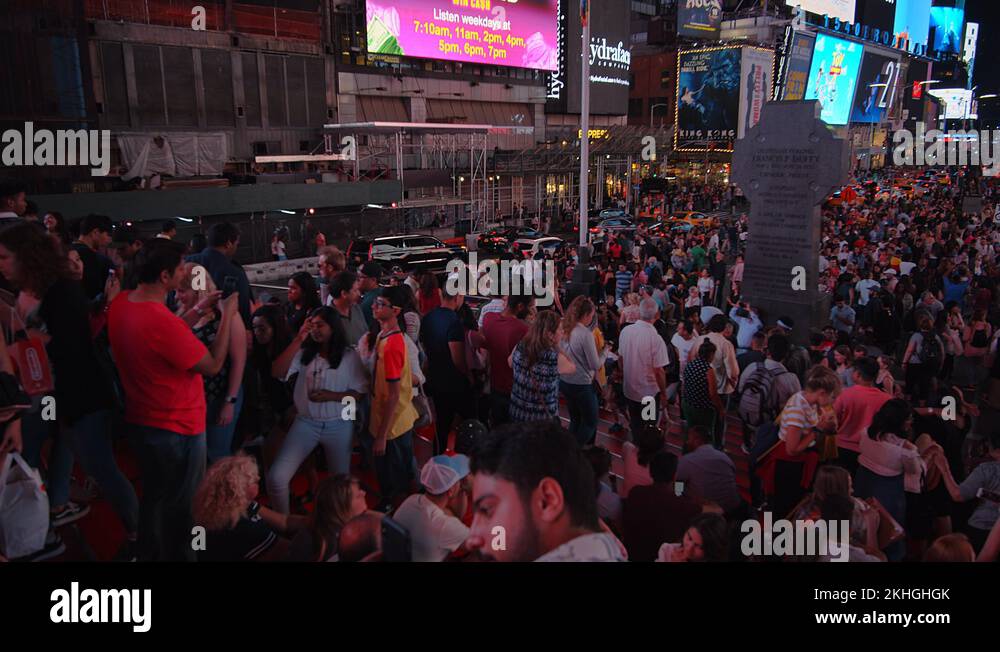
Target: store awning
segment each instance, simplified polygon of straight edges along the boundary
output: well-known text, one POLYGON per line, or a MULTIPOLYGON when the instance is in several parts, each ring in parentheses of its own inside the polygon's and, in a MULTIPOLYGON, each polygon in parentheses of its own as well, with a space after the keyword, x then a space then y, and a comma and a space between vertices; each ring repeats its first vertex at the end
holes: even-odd
POLYGON ((534 127, 534 108, 528 104, 501 102, 480 102, 465 100, 427 99, 427 121, 432 122, 467 124, 485 124, 504 127, 534 127))
POLYGON ((360 122, 406 122, 410 120, 404 98, 362 95, 358 99, 358 115, 360 122))

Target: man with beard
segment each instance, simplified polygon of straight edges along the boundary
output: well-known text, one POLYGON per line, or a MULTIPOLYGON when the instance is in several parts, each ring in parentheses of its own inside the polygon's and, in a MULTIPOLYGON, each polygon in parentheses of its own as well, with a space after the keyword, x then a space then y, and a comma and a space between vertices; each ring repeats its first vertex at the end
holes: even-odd
POLYGON ((598 516, 594 476, 587 459, 571 434, 555 423, 534 422, 505 426, 494 430, 479 443, 472 463, 473 481, 473 524, 466 545, 484 559, 500 561, 625 561, 619 543, 611 534, 603 532, 598 516))

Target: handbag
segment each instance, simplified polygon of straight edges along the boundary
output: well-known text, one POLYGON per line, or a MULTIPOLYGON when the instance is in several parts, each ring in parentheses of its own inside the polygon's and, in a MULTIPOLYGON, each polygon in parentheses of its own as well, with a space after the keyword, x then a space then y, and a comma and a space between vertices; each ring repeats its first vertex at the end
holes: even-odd
POLYGON ((27 556, 44 548, 49 525, 49 501, 39 474, 18 453, 14 452, 6 456, 0 469, 0 552, 9 559, 27 556))

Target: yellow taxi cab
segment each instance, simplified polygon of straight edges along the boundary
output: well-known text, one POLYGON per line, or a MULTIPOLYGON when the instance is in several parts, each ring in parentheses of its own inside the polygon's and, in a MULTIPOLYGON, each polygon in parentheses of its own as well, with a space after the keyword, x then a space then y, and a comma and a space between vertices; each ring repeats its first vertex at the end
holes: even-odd
POLYGON ((665 224, 672 225, 679 223, 685 223, 695 227, 712 227, 716 225, 716 220, 702 212, 692 211, 684 211, 675 213, 664 220, 665 224))

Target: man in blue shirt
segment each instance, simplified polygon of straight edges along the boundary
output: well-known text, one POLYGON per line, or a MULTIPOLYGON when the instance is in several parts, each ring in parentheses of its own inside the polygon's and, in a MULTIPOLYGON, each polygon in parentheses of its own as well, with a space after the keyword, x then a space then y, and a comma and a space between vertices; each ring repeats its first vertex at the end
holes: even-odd
POLYGON ((838 297, 835 304, 831 309, 830 318, 832 325, 836 328, 838 332, 850 335, 853 330, 856 319, 856 314, 853 308, 849 306, 844 298, 838 297))
POLYGON ((474 404, 472 388, 467 375, 465 330, 458 313, 464 302, 464 296, 460 294, 452 296, 443 288, 441 306, 430 311, 422 318, 420 336, 427 359, 427 367, 425 389, 434 402, 436 437, 436 454, 444 454, 454 418, 458 414, 464 419, 472 418, 474 414, 474 404))
POLYGON ((238 249, 240 238, 239 228, 230 223, 224 222, 211 225, 208 232, 208 247, 200 253, 188 256, 186 260, 203 266, 206 270, 219 290, 224 290, 227 277, 233 277, 235 281, 235 290, 239 295, 239 313, 248 329, 251 322, 251 290, 246 273, 240 266, 232 261, 238 249))

